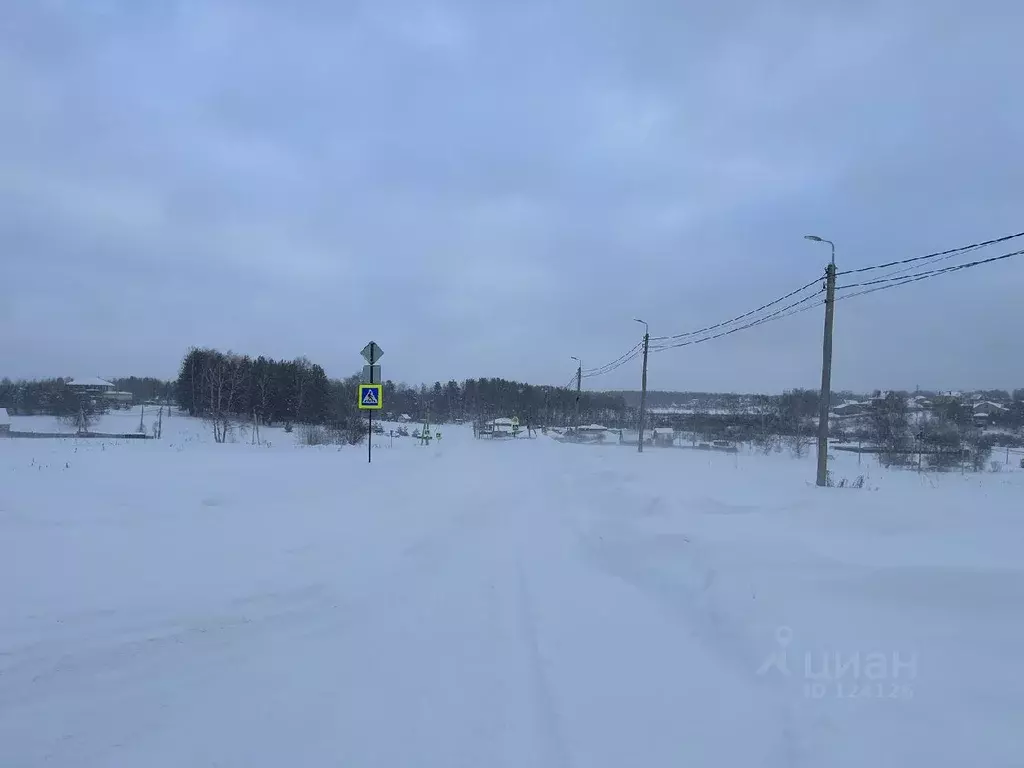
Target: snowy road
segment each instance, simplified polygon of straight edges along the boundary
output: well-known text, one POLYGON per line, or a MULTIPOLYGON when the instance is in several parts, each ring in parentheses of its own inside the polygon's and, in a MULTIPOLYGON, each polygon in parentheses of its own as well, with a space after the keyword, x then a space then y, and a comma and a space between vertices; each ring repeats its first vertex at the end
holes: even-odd
MULTIPOLYGON (((986 698, 989 765, 1008 764, 1014 753, 1011 690, 970 692, 968 673, 948 670, 941 682, 912 679, 914 698, 895 696, 891 669, 882 696, 851 701, 833 684, 821 701, 807 698, 804 674, 759 674, 782 623, 793 623, 814 648, 901 653, 918 677, 961 640, 944 604, 903 619, 882 601, 866 615, 860 578, 877 570, 833 552, 803 528, 800 536, 765 522, 773 507, 750 499, 775 492, 764 478, 749 488, 723 482, 724 458, 708 476, 708 459, 675 455, 690 496, 675 498, 649 488, 651 467, 666 458, 548 443, 474 445, 455 441, 449 447, 382 453, 371 469, 336 451, 247 452, 229 446, 204 453, 202 475, 180 475, 170 489, 127 504, 102 451, 74 457, 84 473, 49 472, 46 503, 26 507, 29 491, 0 510, 4 524, 0 653, 0 764, 15 766, 380 766, 746 766, 962 764, 974 723, 934 699, 954 691, 986 698), (55 502, 83 482, 94 495, 73 514, 55 502)), ((1005 652, 1022 638, 1019 624, 1007 623, 983 650, 1005 652)), ((140 450, 119 458, 118 470, 136 478, 155 458, 140 450)), ((786 504, 797 520, 815 489, 800 488, 786 504)), ((1005 598, 1021 597, 1019 570, 1001 586, 1005 598)), ((1008 660, 1003 679, 1021 681, 1021 662, 1008 660)))

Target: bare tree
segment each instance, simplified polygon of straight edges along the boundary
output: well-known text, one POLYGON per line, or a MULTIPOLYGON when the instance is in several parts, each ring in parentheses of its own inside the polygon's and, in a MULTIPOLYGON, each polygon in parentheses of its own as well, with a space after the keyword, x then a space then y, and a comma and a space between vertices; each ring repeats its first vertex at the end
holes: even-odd
POLYGON ((88 434, 96 423, 103 410, 90 393, 75 393, 68 398, 68 402, 62 420, 67 424, 75 428, 77 434, 82 435, 88 434))
POLYGON ((260 358, 255 365, 254 385, 256 397, 256 414, 260 420, 269 425, 271 401, 273 396, 273 368, 264 359, 260 358))
MULTIPOLYGON (((205 369, 200 367, 197 356, 189 355, 188 359, 189 363, 189 380, 192 392, 192 396, 190 410, 192 416, 199 415, 197 405, 200 401, 198 395, 199 391, 202 386, 205 373, 205 369)), ((207 367, 209 364, 208 358, 205 362, 207 367)))
POLYGON ((779 444, 779 439, 776 433, 776 422, 778 414, 778 408, 772 397, 765 395, 756 395, 753 400, 752 407, 752 413, 759 422, 758 430, 752 442, 756 448, 766 455, 770 454, 779 444))
POLYGON ((300 421, 307 393, 311 382, 312 364, 306 357, 299 357, 294 361, 295 373, 294 392, 295 392, 293 421, 297 422, 300 421))
POLYGON ((872 439, 881 450, 880 459, 885 465, 900 464, 909 462, 907 450, 910 443, 909 416, 906 396, 899 393, 891 392, 883 398, 876 399, 871 412, 871 427, 872 439))
POLYGON ((228 352, 227 354, 214 356, 208 361, 205 372, 205 384, 208 395, 208 411, 205 416, 212 424, 216 443, 225 443, 233 426, 231 420, 235 400, 239 392, 243 375, 241 359, 238 355, 228 352))

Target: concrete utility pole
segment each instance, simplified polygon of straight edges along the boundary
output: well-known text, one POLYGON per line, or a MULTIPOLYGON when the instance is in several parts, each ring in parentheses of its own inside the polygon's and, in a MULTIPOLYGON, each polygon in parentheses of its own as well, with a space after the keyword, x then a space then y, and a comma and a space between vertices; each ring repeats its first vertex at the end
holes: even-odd
POLYGON ((831 392, 831 377, 836 279, 835 246, 833 242, 814 235, 806 235, 805 239, 829 244, 831 248, 831 260, 826 269, 826 285, 825 316, 821 389, 819 400, 818 446, 816 482, 817 486, 826 486, 828 477, 828 451, 829 419, 831 392))
POLYGON ((578 432, 580 424, 580 417, 579 413, 580 409, 581 385, 582 373, 582 363, 580 359, 574 356, 570 358, 578 362, 578 366, 576 376, 576 392, 574 425, 578 432))
POLYGON ((644 417, 646 400, 647 384, 647 370, 649 338, 649 328, 647 322, 637 319, 633 319, 637 322, 645 325, 645 334, 643 340, 643 355, 642 378, 642 384, 639 421, 638 452, 642 452, 644 437, 644 417))

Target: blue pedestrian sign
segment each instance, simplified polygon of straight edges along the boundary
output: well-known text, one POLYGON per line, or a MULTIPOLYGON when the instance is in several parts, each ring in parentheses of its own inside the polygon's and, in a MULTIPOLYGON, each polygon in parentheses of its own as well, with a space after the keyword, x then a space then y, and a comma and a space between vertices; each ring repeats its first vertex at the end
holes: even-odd
POLYGON ((382 384, 360 384, 358 395, 358 407, 362 410, 377 410, 382 409, 383 405, 382 384))

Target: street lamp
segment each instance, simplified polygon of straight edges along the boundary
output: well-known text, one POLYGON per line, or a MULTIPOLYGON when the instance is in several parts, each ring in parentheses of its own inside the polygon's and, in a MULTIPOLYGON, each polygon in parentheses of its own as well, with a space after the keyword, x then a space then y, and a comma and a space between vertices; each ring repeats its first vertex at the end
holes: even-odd
POLYGON ((826 243, 831 246, 831 264, 834 265, 835 263, 835 246, 833 242, 815 235, 805 235, 804 238, 810 241, 826 243))
POLYGON ((571 356, 571 358, 578 363, 576 378, 575 420, 575 427, 578 433, 580 423, 579 413, 581 392, 582 366, 582 361, 577 356, 571 356))
POLYGON ((826 270, 825 326, 824 327, 821 388, 819 398, 818 435, 816 485, 825 486, 828 482, 828 451, 829 419, 831 400, 831 378, 834 312, 836 281, 835 246, 833 242, 816 235, 804 235, 805 239, 810 241, 829 244, 831 248, 831 261, 826 270))
POLYGON ((638 431, 638 452, 642 452, 644 436, 644 414, 646 401, 647 383, 647 367, 649 336, 649 328, 647 323, 634 317, 634 321, 645 325, 645 334, 643 340, 643 355, 642 384, 638 431))

